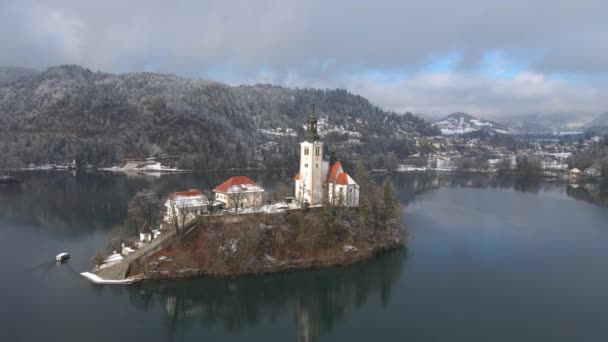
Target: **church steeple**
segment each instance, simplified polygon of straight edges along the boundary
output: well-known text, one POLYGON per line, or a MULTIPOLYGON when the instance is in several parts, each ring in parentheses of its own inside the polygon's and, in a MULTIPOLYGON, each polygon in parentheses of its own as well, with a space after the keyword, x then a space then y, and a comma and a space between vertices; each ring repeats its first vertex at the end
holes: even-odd
POLYGON ((305 133, 305 140, 310 142, 319 141, 320 137, 317 130, 317 120, 315 112, 315 105, 313 102, 311 105, 311 114, 308 120, 307 125, 307 129, 305 133))

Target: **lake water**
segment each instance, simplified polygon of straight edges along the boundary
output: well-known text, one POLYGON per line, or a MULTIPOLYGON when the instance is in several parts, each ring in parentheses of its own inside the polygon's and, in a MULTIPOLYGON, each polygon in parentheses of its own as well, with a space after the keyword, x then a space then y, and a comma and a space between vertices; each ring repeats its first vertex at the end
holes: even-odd
MULTIPOLYGON (((458 176, 423 174, 395 174, 394 178, 411 238, 407 249, 389 253, 365 263, 349 267, 257 277, 146 282, 130 287, 104 287, 91 285, 77 274, 90 268, 91 256, 105 245, 109 232, 124 219, 127 201, 140 189, 151 189, 160 193, 191 188, 211 189, 227 175, 204 176, 188 174, 157 177, 129 177, 109 174, 27 173, 23 184, 0 186, 0 266, 3 272, 0 284, 0 341, 38 340, 87 341, 165 340, 294 341, 318 340, 329 341, 409 340, 420 341, 608 341, 608 215, 608 186, 595 185, 573 188, 564 183, 533 182, 485 175, 458 176), (62 251, 69 251, 73 256, 67 264, 55 265, 54 256, 62 251)), ((251 175, 267 188, 286 175, 251 175)))

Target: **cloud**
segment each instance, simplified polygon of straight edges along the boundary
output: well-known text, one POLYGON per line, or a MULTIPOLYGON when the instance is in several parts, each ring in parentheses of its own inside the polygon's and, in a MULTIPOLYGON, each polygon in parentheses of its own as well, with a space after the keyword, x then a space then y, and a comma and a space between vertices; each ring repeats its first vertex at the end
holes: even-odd
POLYGON ((484 117, 497 117, 524 114, 579 112, 595 112, 603 108, 608 108, 608 100, 604 95, 606 90, 589 85, 571 84, 567 82, 546 77, 541 74, 523 71, 517 74, 511 79, 492 79, 475 72, 449 72, 430 74, 425 73, 417 74, 396 84, 385 86, 364 79, 354 78, 349 83, 349 88, 368 94, 369 98, 400 112, 408 111, 438 115, 458 111, 466 112, 484 117))
POLYGON ((438 111, 473 110, 488 113, 532 112, 557 110, 566 111, 578 106, 599 112, 607 107, 599 93, 605 93, 608 74, 608 46, 606 42, 608 2, 601 0, 542 0, 538 1, 518 0, 503 2, 476 0, 457 2, 446 0, 415 2, 397 0, 375 1, 354 0, 346 2, 265 0, 257 1, 171 1, 149 0, 120 1, 40 0, 7 0, 0 4, 0 43, 0 65, 15 65, 42 68, 51 65, 72 63, 110 72, 151 71, 168 72, 191 77, 213 78, 232 83, 270 82, 285 85, 344 87, 370 98, 379 105, 394 110, 438 111))

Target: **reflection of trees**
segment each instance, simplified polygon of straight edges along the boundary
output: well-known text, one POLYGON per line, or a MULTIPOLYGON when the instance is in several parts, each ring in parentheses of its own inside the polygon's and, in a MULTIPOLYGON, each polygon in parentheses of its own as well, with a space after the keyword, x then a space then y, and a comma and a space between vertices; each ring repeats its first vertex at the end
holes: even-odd
POLYGON ((377 295, 380 302, 386 305, 390 299, 391 289, 403 269, 405 251, 398 251, 381 256, 368 262, 343 268, 289 273, 260 277, 243 277, 235 279, 196 279, 184 281, 145 282, 138 288, 134 288, 130 291, 140 297, 136 305, 139 309, 146 310, 150 308, 150 298, 164 306, 171 332, 199 321, 205 324, 220 325, 228 331, 237 331, 266 322, 272 322, 286 314, 295 316, 298 333, 304 340, 314 340, 320 335, 333 329, 350 312, 357 309, 367 302, 370 297, 377 295))
MULTIPOLYGON (((599 205, 608 207, 608 182, 600 183, 591 183, 572 185, 568 185, 562 181, 553 182, 539 178, 528 178, 515 175, 502 175, 486 173, 444 173, 422 172, 420 173, 396 173, 391 176, 401 202, 407 204, 416 200, 416 195, 426 191, 446 187, 491 188, 513 190, 526 193, 537 193, 542 190, 561 189, 566 188, 567 195, 576 199, 599 205)), ((378 177, 375 181, 382 181, 382 177, 378 177)))
MULTIPOLYGON (((67 172, 23 172, 18 175, 25 182, 8 186, 0 186, 0 217, 5 220, 53 230, 57 233, 69 236, 75 236, 95 230, 107 231, 111 227, 122 223, 125 219, 129 200, 140 190, 149 190, 162 197, 172 192, 194 188, 210 190, 226 178, 229 173, 181 174, 169 174, 158 177, 151 177, 143 175, 128 176, 124 174, 97 172, 71 174, 67 172)), ((274 183, 277 175, 273 173, 251 175, 254 179, 259 180, 261 185, 274 183)))
POLYGON ((608 207, 608 182, 603 183, 572 184, 570 184, 567 188, 566 192, 568 196, 572 197, 578 200, 582 200, 586 202, 598 205, 605 207, 608 207))
POLYGON ((442 187, 494 188, 499 189, 510 189, 521 192, 536 193, 545 188, 563 187, 563 183, 556 183, 544 182, 540 179, 536 178, 529 178, 513 175, 502 175, 487 173, 446 173, 423 172, 419 173, 398 173, 391 175, 401 202, 405 204, 416 200, 416 195, 429 190, 438 189, 442 187))

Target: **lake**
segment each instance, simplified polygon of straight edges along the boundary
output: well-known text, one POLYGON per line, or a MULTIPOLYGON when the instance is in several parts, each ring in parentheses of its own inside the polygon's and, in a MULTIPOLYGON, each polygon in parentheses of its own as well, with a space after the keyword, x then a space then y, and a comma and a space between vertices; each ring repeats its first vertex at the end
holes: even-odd
MULTIPOLYGON (((608 186, 597 184, 574 187, 558 182, 542 182, 486 175, 400 174, 393 176, 410 236, 408 248, 386 254, 370 261, 349 267, 254 277, 145 282, 131 287, 92 286, 77 273, 90 269, 92 256, 105 245, 112 230, 124 220, 128 200, 139 190, 150 189, 161 194, 192 188, 208 190, 229 176, 225 174, 205 176, 193 174, 130 177, 103 173, 72 174, 65 172, 22 173, 25 183, 0 186, 0 266, 4 272, 0 286, 0 341, 59 340, 63 341, 192 340, 263 341, 361 341, 378 340, 451 341, 608 341, 608 324, 604 323, 608 308, 608 186), (54 255, 67 250, 73 255, 67 264, 56 265, 54 255)), ((267 188, 290 175, 250 174, 252 178, 267 188)))

